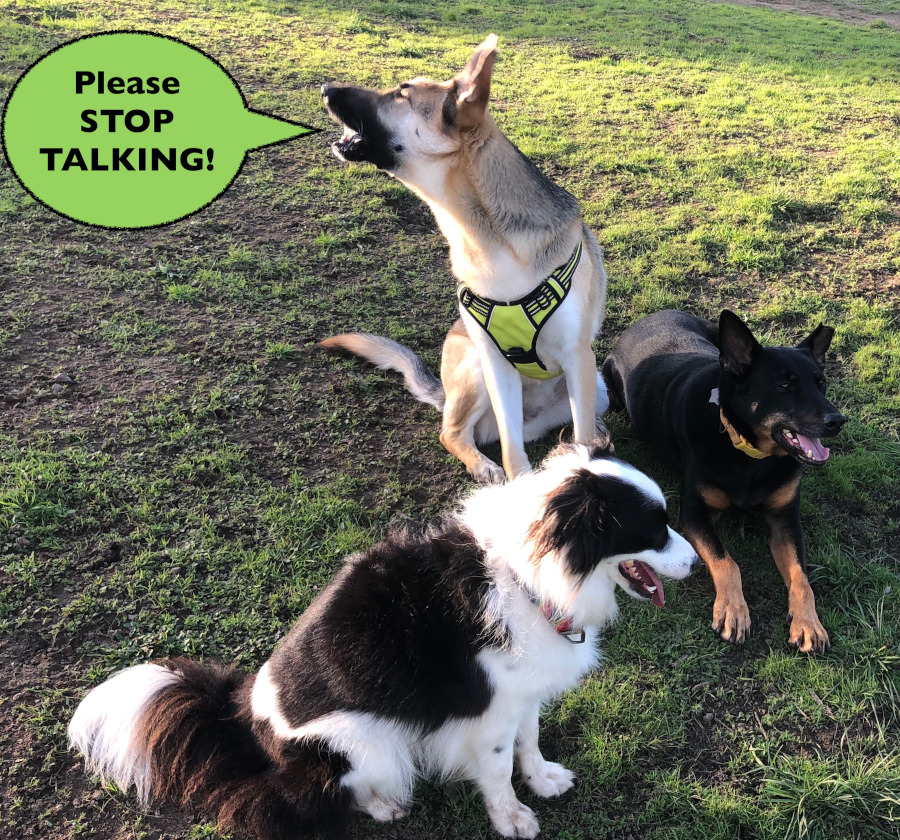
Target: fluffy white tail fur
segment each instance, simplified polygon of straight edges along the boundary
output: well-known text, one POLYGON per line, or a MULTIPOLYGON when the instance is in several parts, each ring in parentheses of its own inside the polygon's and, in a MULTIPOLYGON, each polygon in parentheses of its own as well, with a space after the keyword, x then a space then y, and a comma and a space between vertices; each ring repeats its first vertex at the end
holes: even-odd
POLYGON ((150 790, 149 757, 133 737, 134 727, 159 692, 180 680, 179 673, 155 664, 141 664, 123 670, 89 692, 79 705, 68 727, 69 743, 84 755, 87 769, 100 775, 104 782, 112 781, 124 792, 133 784, 142 803, 147 804, 150 790))

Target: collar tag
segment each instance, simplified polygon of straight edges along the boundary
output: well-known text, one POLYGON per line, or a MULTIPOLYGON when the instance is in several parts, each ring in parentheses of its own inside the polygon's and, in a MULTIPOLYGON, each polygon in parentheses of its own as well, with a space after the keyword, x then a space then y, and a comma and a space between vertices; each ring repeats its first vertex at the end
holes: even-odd
POLYGON ((560 634, 572 644, 580 644, 585 642, 586 636, 585 630, 581 629, 580 631, 572 631, 560 634))

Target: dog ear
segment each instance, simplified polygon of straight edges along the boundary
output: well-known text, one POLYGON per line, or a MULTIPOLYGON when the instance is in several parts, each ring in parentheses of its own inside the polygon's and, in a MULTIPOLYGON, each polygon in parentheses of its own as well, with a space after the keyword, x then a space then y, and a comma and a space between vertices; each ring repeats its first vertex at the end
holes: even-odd
POLYGON ((586 577, 608 553, 610 544, 609 523, 611 516, 608 499, 602 492, 601 483, 597 475, 586 469, 576 471, 547 496, 541 518, 532 523, 527 536, 533 543, 532 559, 536 561, 552 551, 561 556, 565 571, 578 578, 586 577))
POLYGON ((820 323, 813 332, 798 345, 798 349, 802 349, 809 350, 817 364, 821 367, 824 363, 826 354, 829 348, 835 332, 834 328, 820 323))
POLYGON ((467 130, 475 127, 483 120, 489 100, 492 70, 496 57, 497 35, 491 34, 482 44, 477 47, 469 59, 465 67, 455 78, 456 106, 455 121, 460 130, 467 130))
POLYGON ((726 309, 720 314, 719 325, 719 345, 720 355, 719 359, 722 369, 740 379, 746 375, 761 349, 760 345, 744 322, 731 311, 726 309))

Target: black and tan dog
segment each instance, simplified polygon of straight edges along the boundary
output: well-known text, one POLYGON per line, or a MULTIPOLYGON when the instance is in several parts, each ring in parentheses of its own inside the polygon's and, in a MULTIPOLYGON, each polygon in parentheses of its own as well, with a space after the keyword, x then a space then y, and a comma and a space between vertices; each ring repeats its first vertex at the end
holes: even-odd
POLYGON ((712 627, 727 641, 743 643, 750 626, 749 611, 742 592, 740 571, 712 527, 715 515, 732 506, 762 513, 768 523, 770 549, 789 592, 790 644, 805 652, 826 650, 830 641, 816 614, 814 597, 805 572, 804 542, 800 518, 800 485, 804 465, 825 463, 830 453, 819 438, 837 434, 846 420, 826 398, 822 365, 835 330, 821 324, 796 347, 763 348, 740 318, 725 309, 717 326, 681 311, 662 311, 640 320, 623 333, 602 369, 613 409, 626 408, 637 434, 649 444, 652 453, 681 473, 681 528, 710 570, 716 590, 712 627))
POLYGON ((357 333, 331 337, 323 346, 344 349, 405 373, 413 394, 443 410, 442 442, 480 482, 499 481, 530 470, 523 442, 572 419, 575 441, 591 440, 607 403, 591 346, 603 320, 607 286, 600 247, 582 222, 577 199, 539 171, 497 127, 488 109, 497 38, 492 35, 475 50, 463 70, 447 81, 416 78, 380 92, 344 84, 327 84, 321 89, 329 114, 345 128, 332 150, 345 161, 372 163, 396 178, 427 202, 450 246, 451 266, 459 284, 460 318, 447 335, 439 383, 409 350, 386 339, 357 333), (476 445, 500 439, 504 470, 480 452, 476 445))

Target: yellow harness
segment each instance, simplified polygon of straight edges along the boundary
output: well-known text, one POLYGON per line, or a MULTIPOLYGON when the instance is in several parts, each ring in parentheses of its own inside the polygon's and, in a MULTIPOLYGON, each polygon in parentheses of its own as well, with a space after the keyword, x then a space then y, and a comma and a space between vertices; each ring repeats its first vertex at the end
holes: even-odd
POLYGON ((503 355, 523 376, 536 379, 549 379, 560 375, 561 370, 549 371, 536 353, 536 343, 540 331, 568 294, 573 276, 582 255, 582 243, 580 239, 570 259, 565 265, 559 267, 530 294, 518 300, 507 303, 480 297, 463 284, 456 289, 460 307, 466 310, 488 334, 503 355))

